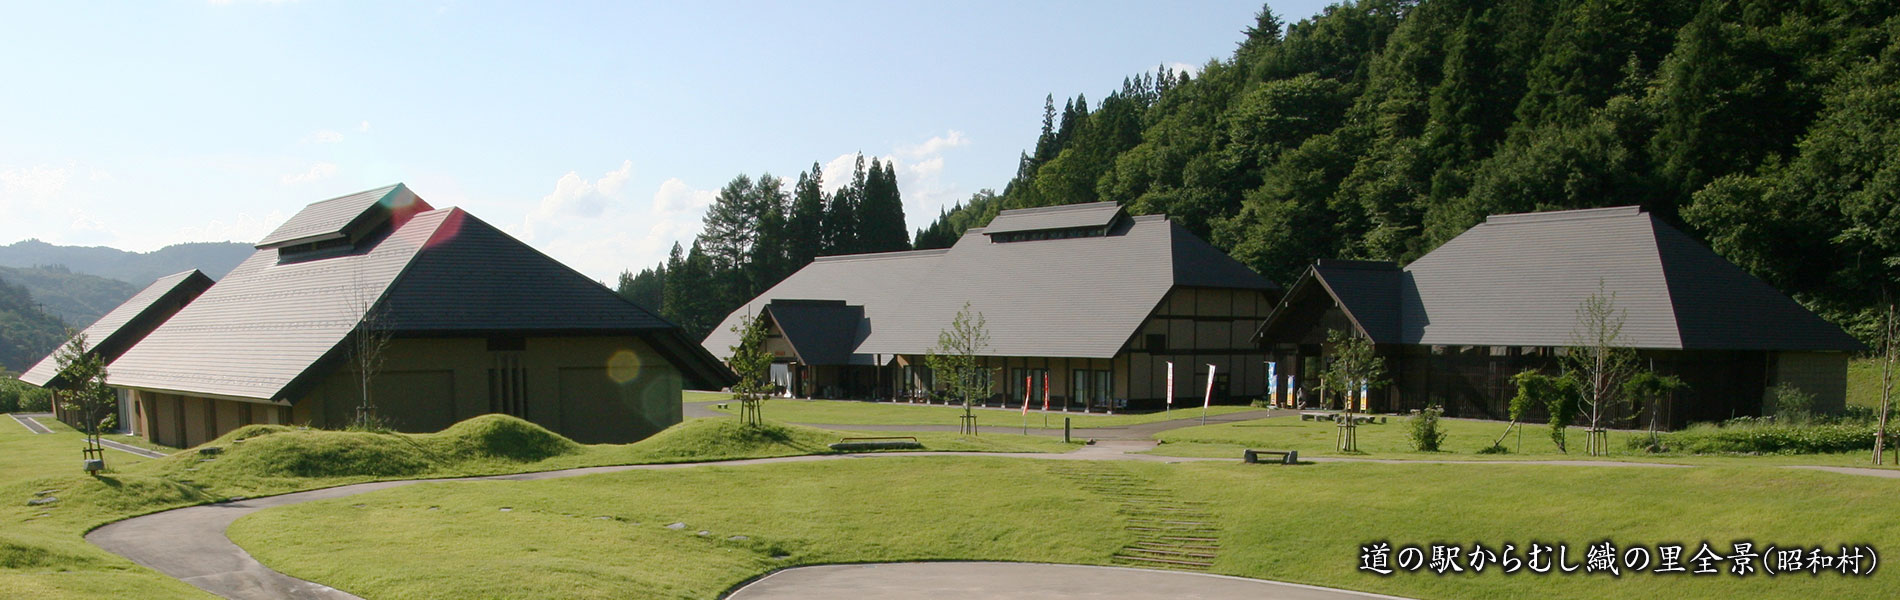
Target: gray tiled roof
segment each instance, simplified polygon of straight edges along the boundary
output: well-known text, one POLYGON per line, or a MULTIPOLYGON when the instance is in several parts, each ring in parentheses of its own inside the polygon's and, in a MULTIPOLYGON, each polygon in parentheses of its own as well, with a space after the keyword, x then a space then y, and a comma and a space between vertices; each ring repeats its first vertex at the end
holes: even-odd
MULTIPOLYGON (((129 347, 142 339, 165 320, 212 285, 212 279, 195 269, 161 277, 83 330, 88 350, 99 354, 108 367, 129 347)), ((58 376, 57 350, 28 369, 18 379, 37 386, 46 386, 58 376)))
MULTIPOLYGON (((867 365, 876 355, 921 354, 929 350, 965 303, 984 315, 991 338, 987 356, 1110 357, 1115 356, 1172 288, 1181 285, 1277 291, 1278 287, 1159 215, 1123 219, 1108 236, 994 243, 983 229, 972 229, 948 250, 852 256, 818 260, 752 301, 750 311, 773 299, 830 299, 864 307, 865 319, 858 331, 852 361, 867 365)), ((714 355, 728 355, 733 336, 727 329, 749 309, 741 306, 702 343, 714 355)))
POLYGON ((678 328, 457 208, 425 211, 358 243, 353 251, 312 260, 280 261, 276 250, 261 249, 113 364, 107 382, 120 386, 249 399, 290 400, 342 350, 340 344, 377 302, 385 302, 388 327, 398 335, 478 335, 486 333, 639 333, 672 358, 691 384, 719 387, 730 383, 731 373, 680 335, 678 328))
MULTIPOLYGON (((257 243, 256 248, 265 249, 304 242, 345 237, 352 229, 361 227, 359 220, 373 214, 369 209, 376 206, 410 202, 417 199, 401 183, 321 201, 308 205, 257 243)), ((425 203, 421 210, 429 210, 425 203)))
POLYGON ((1311 272, 1327 282, 1334 293, 1375 340, 1386 341, 1385 326, 1371 323, 1398 323, 1398 343, 1431 345, 1564 346, 1574 344, 1578 306, 1602 286, 1624 317, 1622 340, 1631 347, 1657 349, 1858 351, 1863 347, 1847 334, 1677 230, 1635 207, 1622 207, 1493 216, 1404 268, 1397 282, 1397 303, 1381 299, 1391 295, 1384 283, 1366 285, 1359 273, 1318 268, 1311 272))
POLYGON ((857 333, 864 324, 864 310, 863 306, 849 305, 841 301, 778 299, 772 301, 765 310, 777 324, 801 362, 811 365, 850 365, 852 351, 857 341, 857 333))
POLYGON ((1340 301, 1342 310, 1376 343, 1396 342, 1401 336, 1400 306, 1402 274, 1397 265, 1389 262, 1320 260, 1312 268, 1316 281, 1340 301))
POLYGON ((990 234, 1089 227, 1107 227, 1123 211, 1116 202, 1109 201, 1001 211, 982 231, 990 234))

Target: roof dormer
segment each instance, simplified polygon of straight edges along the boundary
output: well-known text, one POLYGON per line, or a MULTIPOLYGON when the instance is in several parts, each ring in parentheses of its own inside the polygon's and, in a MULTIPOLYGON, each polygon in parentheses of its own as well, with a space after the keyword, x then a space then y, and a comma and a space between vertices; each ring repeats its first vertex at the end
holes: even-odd
POLYGON ((1109 235, 1120 221, 1127 219, 1125 212, 1118 203, 1110 201, 1001 211, 982 231, 992 242, 999 243, 1084 237, 1100 237, 1109 235))
POLYGON ((260 250, 277 249, 279 262, 291 262, 344 254, 356 249, 358 244, 373 234, 398 227, 415 214, 433 209, 402 184, 398 184, 339 197, 310 204, 255 245, 260 250))

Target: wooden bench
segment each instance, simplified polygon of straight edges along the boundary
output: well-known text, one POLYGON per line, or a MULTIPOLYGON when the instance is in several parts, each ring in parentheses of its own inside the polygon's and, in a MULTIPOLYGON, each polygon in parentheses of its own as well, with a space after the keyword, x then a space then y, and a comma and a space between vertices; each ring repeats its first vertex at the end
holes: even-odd
POLYGON ((1291 465, 1298 462, 1297 451, 1280 451, 1245 449, 1243 453, 1243 462, 1249 464, 1258 464, 1262 462, 1259 458, 1263 455, 1277 457, 1271 463, 1291 465))
POLYGON ((1302 421, 1321 421, 1332 420, 1336 417, 1331 413, 1302 412, 1301 417, 1302 421))
POLYGON ((842 438, 837 442, 829 445, 830 449, 840 451, 889 450, 896 449, 920 449, 924 447, 914 436, 885 436, 883 437, 848 437, 842 438))

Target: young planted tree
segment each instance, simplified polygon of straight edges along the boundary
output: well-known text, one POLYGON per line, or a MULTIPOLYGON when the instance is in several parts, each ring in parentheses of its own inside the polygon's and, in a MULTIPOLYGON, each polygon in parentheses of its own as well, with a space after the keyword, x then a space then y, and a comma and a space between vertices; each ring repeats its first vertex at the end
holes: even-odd
POLYGON ((1605 283, 1600 279, 1598 291, 1582 301, 1577 310, 1577 325, 1572 334, 1573 344, 1564 356, 1567 369, 1581 386, 1580 406, 1588 420, 1587 452, 1592 456, 1608 454, 1607 432, 1604 426, 1615 406, 1622 398, 1620 393, 1622 384, 1635 369, 1636 359, 1633 349, 1624 346, 1622 332, 1627 312, 1615 306, 1615 293, 1607 291, 1605 283))
POLYGON ((986 320, 981 312, 972 313, 970 303, 966 302, 953 319, 950 327, 940 332, 938 345, 926 355, 926 362, 937 382, 946 385, 950 394, 961 401, 965 411, 961 419, 960 433, 973 435, 977 434, 973 404, 977 398, 989 394, 990 384, 986 370, 979 364, 978 354, 988 348, 989 336, 986 327, 986 320))
POLYGON ((1344 400, 1346 410, 1338 430, 1337 448, 1343 452, 1356 452, 1356 426, 1352 396, 1353 390, 1365 390, 1384 385, 1383 364, 1374 351, 1374 346, 1370 340, 1344 330, 1329 331, 1328 338, 1332 352, 1332 360, 1320 375, 1324 387, 1338 391, 1344 400))
POLYGON ((730 347, 732 354, 728 364, 740 379, 731 387, 733 397, 741 403, 741 420, 746 426, 755 427, 762 425, 761 409, 763 400, 767 397, 771 389, 770 370, 774 357, 766 348, 767 332, 763 317, 748 317, 732 327, 732 331, 739 334, 740 344, 730 347))
POLYGON ((1657 425, 1663 400, 1669 398, 1676 392, 1687 386, 1679 377, 1660 375, 1652 371, 1644 370, 1630 377, 1623 385, 1623 396, 1640 403, 1643 410, 1650 412, 1648 450, 1652 452, 1662 451, 1657 425))
POLYGON ((1881 342, 1883 347, 1881 402, 1875 440, 1874 461, 1876 465, 1883 464, 1883 455, 1892 397, 1894 389, 1894 372, 1896 361, 1900 359, 1900 320, 1896 320, 1895 307, 1890 303, 1887 313, 1881 342))
POLYGON ((1548 404, 1548 397, 1554 384, 1550 377, 1535 370, 1526 370, 1510 377, 1516 388, 1516 392, 1509 404, 1509 416, 1511 420, 1506 429, 1494 443, 1492 452, 1501 453, 1505 451, 1501 445, 1502 440, 1515 428, 1518 432, 1517 452, 1521 453, 1522 434, 1521 423, 1533 407, 1548 404))
POLYGON ((1514 419, 1522 418, 1532 407, 1540 405, 1546 407, 1549 415, 1550 436, 1553 442, 1561 452, 1567 453, 1566 436, 1568 425, 1576 418, 1580 385, 1570 376, 1552 377, 1536 370, 1525 370, 1511 378, 1517 389, 1517 395, 1513 398, 1511 410, 1514 419))
POLYGON ((359 279, 346 299, 345 314, 347 318, 358 318, 355 327, 346 338, 350 362, 357 379, 359 390, 359 401, 349 428, 366 431, 384 431, 389 429, 390 423, 378 415, 370 385, 382 366, 391 337, 388 309, 385 303, 380 302, 380 294, 368 283, 359 279))
POLYGON ((89 353, 84 333, 76 333, 54 354, 58 371, 65 380, 65 386, 56 392, 56 401, 69 418, 76 420, 81 431, 86 434, 85 457, 100 461, 99 465, 103 469, 103 454, 100 437, 107 420, 114 416, 116 405, 116 394, 105 384, 107 373, 103 362, 95 353, 89 353))

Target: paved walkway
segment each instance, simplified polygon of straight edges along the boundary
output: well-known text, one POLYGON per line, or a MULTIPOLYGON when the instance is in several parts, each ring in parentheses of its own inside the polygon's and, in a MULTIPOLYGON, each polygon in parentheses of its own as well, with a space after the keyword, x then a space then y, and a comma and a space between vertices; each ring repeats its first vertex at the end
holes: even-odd
POLYGON ((101 439, 100 443, 103 447, 147 458, 157 459, 166 457, 166 454, 143 448, 107 439, 101 439))
POLYGON ((1875 477, 1900 479, 1900 470, 1879 468, 1846 467, 1828 466, 1790 466, 1785 468, 1818 470, 1843 474, 1875 477))
POLYGON ((929 598, 935 600, 967 600, 1017 598, 1035 598, 1039 600, 1151 599, 1341 600, 1386 599, 1395 597, 1343 590, 1207 574, 1092 566, 989 562, 929 562, 809 566, 778 571, 743 586, 727 597, 733 600, 829 600, 841 598, 929 598))
POLYGON ((14 420, 34 434, 51 434, 51 430, 36 421, 36 417, 50 417, 51 413, 8 413, 14 420))

